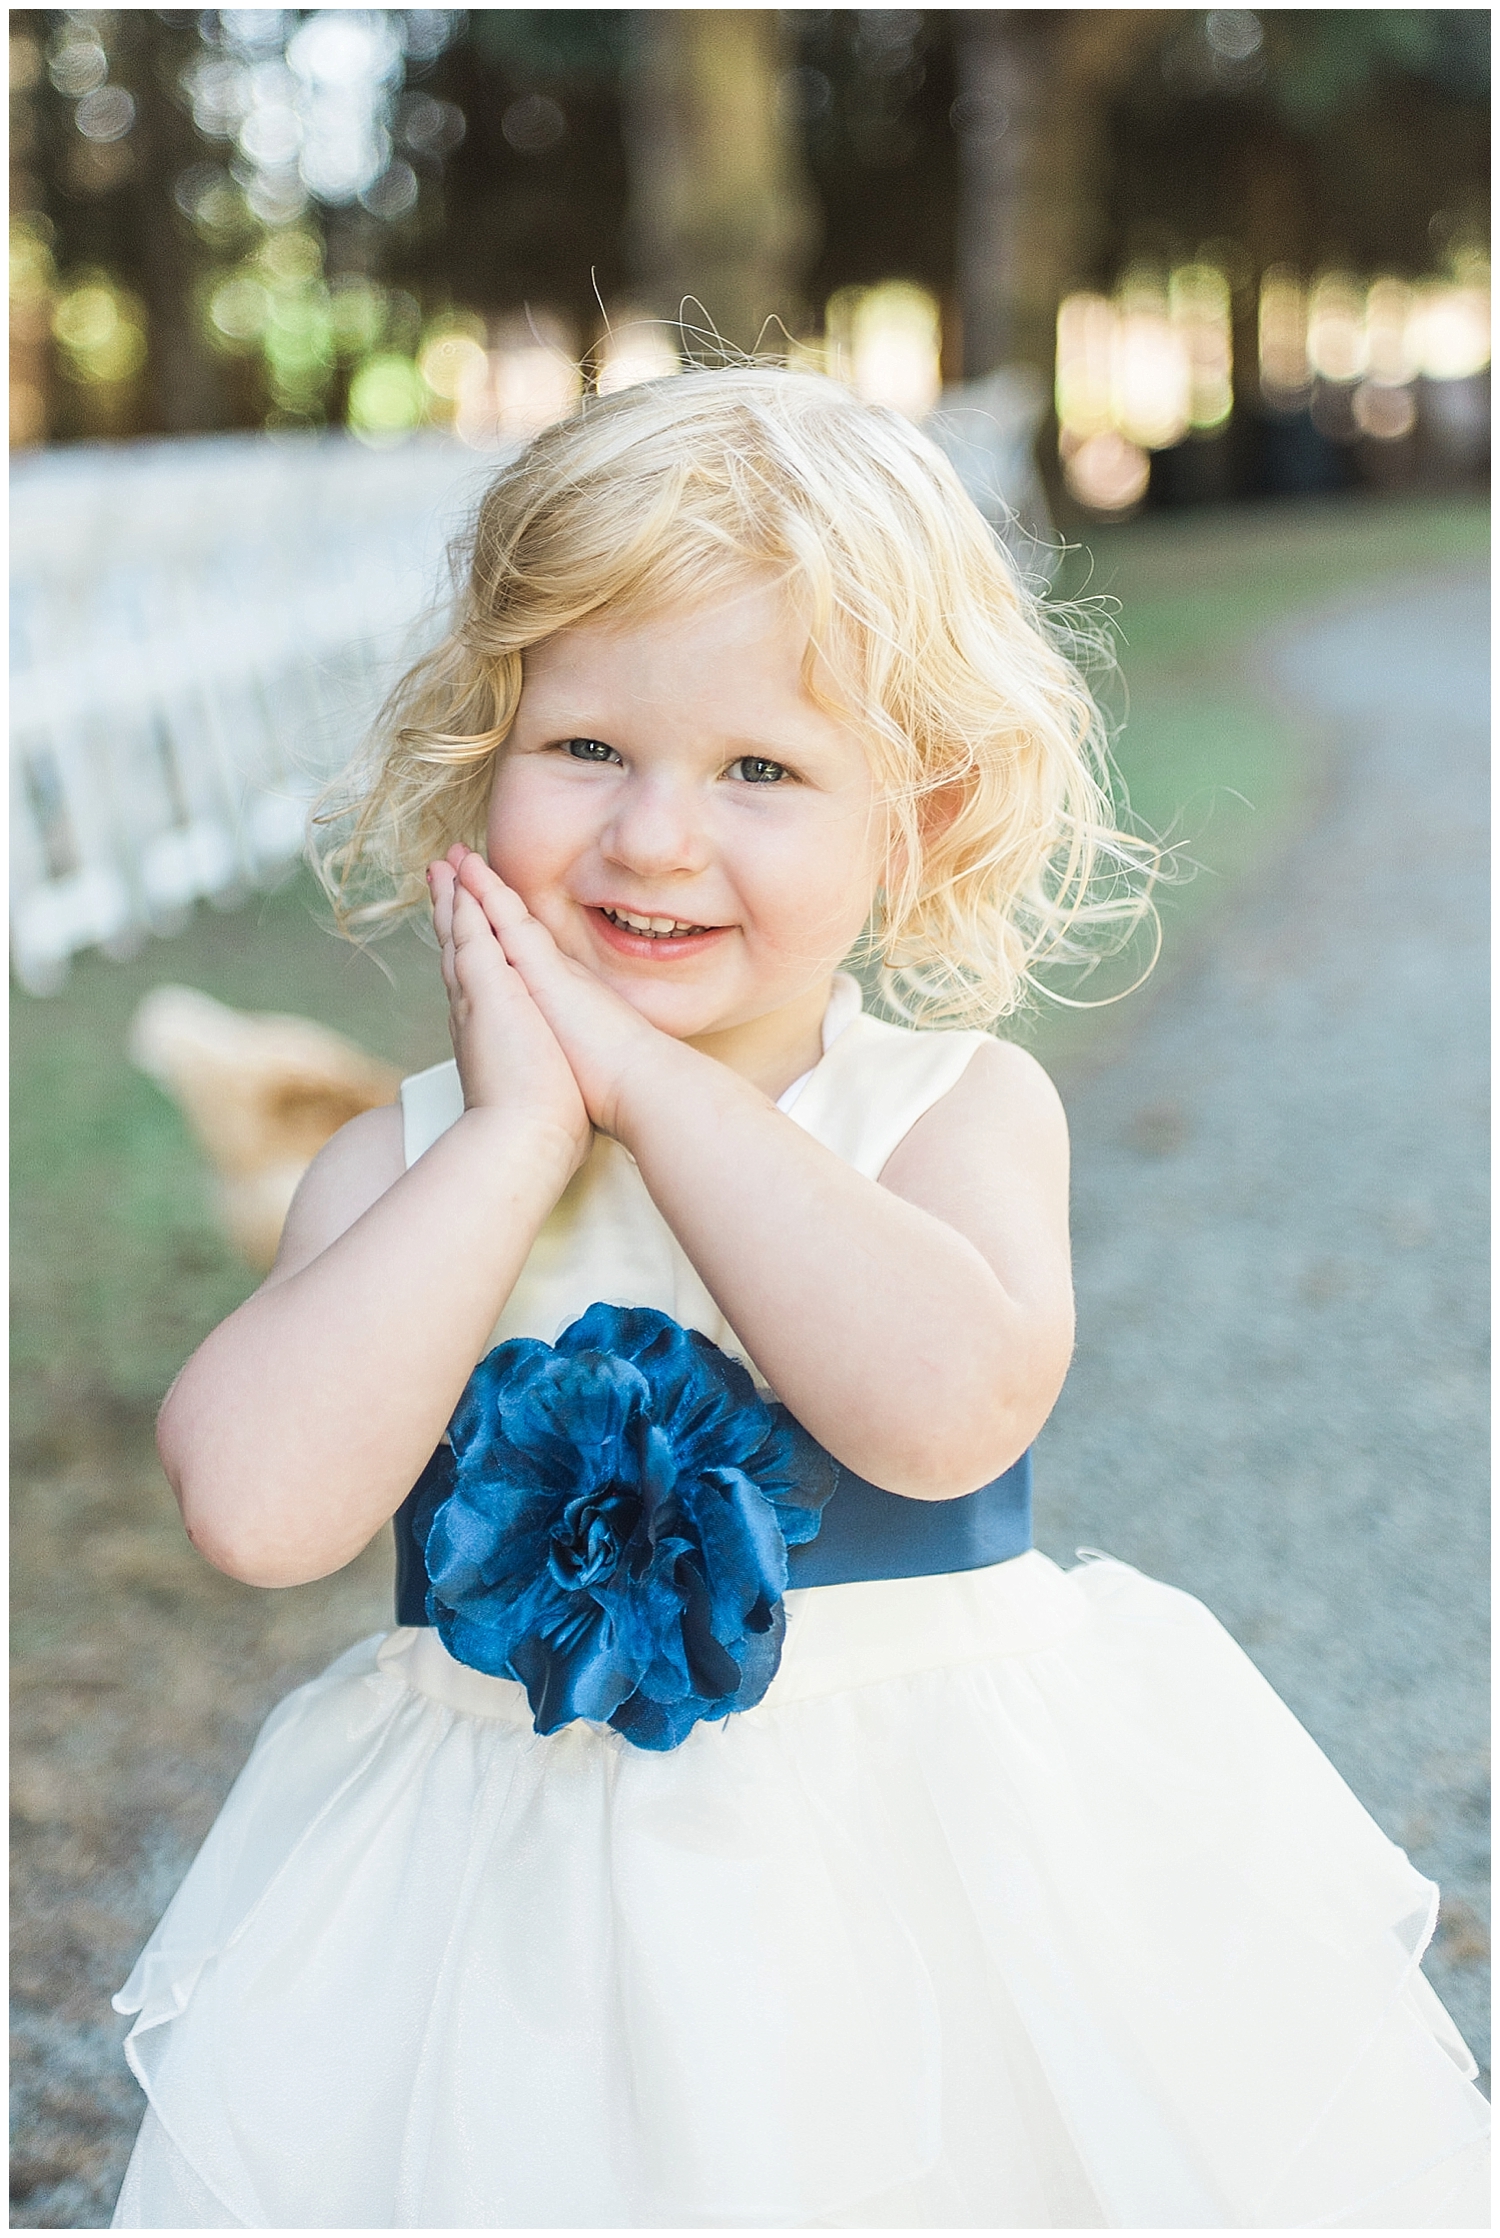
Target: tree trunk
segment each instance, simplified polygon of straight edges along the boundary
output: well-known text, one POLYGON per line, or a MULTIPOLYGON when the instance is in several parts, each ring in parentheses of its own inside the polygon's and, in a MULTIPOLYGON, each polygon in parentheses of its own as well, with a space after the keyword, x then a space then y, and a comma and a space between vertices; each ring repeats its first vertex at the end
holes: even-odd
POLYGON ((961 173, 958 253, 966 380, 981 378, 1003 365, 1026 364, 1052 382, 1056 307, 1065 291, 1096 278, 1092 268, 1106 230, 1107 101, 1144 52, 1175 19, 1169 10, 975 10, 956 17, 960 93, 961 173))
POLYGON ((625 77, 625 132, 632 204, 628 229, 632 269, 643 307, 680 326, 688 357, 714 357, 716 336, 735 350, 777 349, 783 340, 776 320, 795 335, 803 322, 802 282, 816 244, 816 218, 786 103, 777 103, 777 82, 788 61, 779 14, 769 9, 678 10, 636 11, 633 20, 633 56, 625 77))
POLYGON ((1038 290, 1035 185, 1042 163, 1045 99, 1053 28, 1028 10, 1023 22, 1014 10, 979 10, 958 18, 956 43, 960 125, 960 195, 957 252, 965 378, 972 382, 1018 360, 1048 373, 1051 357, 1042 347, 1035 300, 1038 290))

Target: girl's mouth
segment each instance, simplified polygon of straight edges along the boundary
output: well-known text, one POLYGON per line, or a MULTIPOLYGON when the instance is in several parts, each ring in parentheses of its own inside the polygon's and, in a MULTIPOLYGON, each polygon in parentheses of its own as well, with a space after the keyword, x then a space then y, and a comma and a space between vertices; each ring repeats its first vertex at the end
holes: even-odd
POLYGON ((709 926, 662 915, 628 911, 616 906, 599 906, 589 911, 605 944, 617 953, 658 958, 696 953, 725 933, 726 927, 709 926))
POLYGON ((688 923, 677 919, 633 914, 620 909, 606 907, 601 911, 616 927, 656 939, 668 939, 690 937, 714 928, 688 923))

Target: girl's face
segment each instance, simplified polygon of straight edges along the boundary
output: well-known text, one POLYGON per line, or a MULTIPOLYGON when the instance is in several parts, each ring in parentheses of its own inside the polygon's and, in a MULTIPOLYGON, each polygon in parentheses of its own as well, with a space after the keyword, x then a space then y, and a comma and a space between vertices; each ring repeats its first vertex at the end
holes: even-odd
POLYGON ((818 1022, 831 975, 864 927, 885 863, 885 825, 867 755, 858 733, 809 698, 800 671, 808 634, 776 587, 758 584, 719 602, 613 626, 605 617, 560 632, 526 654, 520 708, 495 772, 487 834, 489 861, 570 956, 611 986, 653 1024, 679 1038, 714 1036, 784 1013, 791 1032, 818 1022))

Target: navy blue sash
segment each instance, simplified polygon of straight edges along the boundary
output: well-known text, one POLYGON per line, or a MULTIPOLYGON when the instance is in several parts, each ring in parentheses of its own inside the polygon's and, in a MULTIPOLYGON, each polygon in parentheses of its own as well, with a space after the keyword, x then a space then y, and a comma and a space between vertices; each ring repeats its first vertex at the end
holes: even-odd
MULTIPOLYGON (((836 1489, 824 1509, 817 1538, 788 1550, 789 1584, 794 1588, 939 1575, 990 1567, 1030 1550, 1032 1543, 1032 1465, 1029 1451, 1002 1476, 971 1494, 941 1502, 912 1499, 887 1492, 841 1468, 836 1489)), ((427 1626, 424 1551, 415 1534, 415 1490, 395 1514, 396 1569, 395 1620, 401 1626, 427 1626)))
POLYGON ((841 1467, 835 1492, 823 1511, 818 1536, 787 1551, 791 1588, 939 1575, 987 1567, 1028 1551, 1032 1544, 1032 1463, 1029 1451, 1002 1476, 965 1497, 934 1501, 911 1499, 881 1489, 841 1467))

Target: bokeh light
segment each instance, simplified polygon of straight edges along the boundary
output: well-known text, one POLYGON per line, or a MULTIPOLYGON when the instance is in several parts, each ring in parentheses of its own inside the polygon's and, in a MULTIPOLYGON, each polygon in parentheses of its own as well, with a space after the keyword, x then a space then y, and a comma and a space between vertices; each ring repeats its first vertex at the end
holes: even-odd
POLYGON ((1063 298, 1057 317, 1055 396, 1063 477, 1072 495, 1092 510, 1116 514, 1142 501, 1149 483, 1150 453, 1177 445, 1191 432, 1209 435, 1227 423, 1234 404, 1232 300, 1228 279, 1219 266, 1203 258, 1168 271, 1142 264, 1127 268, 1113 296, 1079 290, 1063 298))
POLYGON ((1415 311, 1413 349, 1420 370, 1432 381, 1464 380, 1486 369, 1491 359, 1491 314, 1488 260, 1473 258, 1463 260, 1457 282, 1432 286, 1421 291, 1415 311))
POLYGON ((1089 509, 1104 513, 1119 513, 1134 507, 1145 495, 1149 484, 1150 460, 1148 452, 1112 428, 1106 428, 1075 443, 1066 443, 1062 454, 1065 482, 1075 498, 1089 509))
POLYGON ((1292 409, 1306 398, 1310 377, 1307 342, 1307 289, 1298 275, 1287 266, 1273 266, 1262 275, 1258 309, 1259 387, 1268 404, 1292 409))
POLYGON ((109 387, 129 381, 145 364, 147 354, 144 311, 139 299, 115 285, 106 272, 78 275, 55 297, 50 326, 58 347, 64 376, 92 387, 109 387))
POLYGON ((664 322, 629 313, 611 320, 596 349, 596 390, 603 397, 646 381, 665 377, 677 371, 681 362, 674 340, 664 322))
POLYGON ((343 361, 365 357, 379 347, 391 323, 392 299, 390 290, 360 275, 344 274, 335 279, 329 287, 329 310, 335 354, 343 361))
POLYGON ((1055 402, 1060 428, 1076 443, 1111 426, 1115 318, 1112 304, 1103 295, 1082 291, 1065 296, 1059 308, 1057 326, 1055 402))
POLYGON ((1309 366, 1313 372, 1329 382, 1344 383, 1357 379, 1365 370, 1368 355, 1363 292, 1348 273, 1328 270, 1315 279, 1309 296, 1306 346, 1309 366))
POLYGON ((535 155, 549 151, 567 136, 567 122, 565 113, 557 102, 545 94, 531 93, 511 104, 501 118, 502 135, 511 147, 524 154, 535 155))
POLYGON ((1180 440, 1191 423, 1191 371, 1184 339, 1172 320, 1165 278, 1147 266, 1128 271, 1116 294, 1112 381, 1112 419, 1117 432, 1144 450, 1164 448, 1180 440))
POLYGON ((577 338, 562 318, 535 312, 525 322, 505 322, 485 354, 482 373, 477 367, 459 391, 452 425, 461 440, 477 449, 497 448, 525 440, 575 410, 584 387, 577 354, 577 338))
POLYGON ((941 391, 941 323, 938 305, 929 291, 904 281, 890 280, 872 287, 840 289, 828 302, 826 317, 826 371, 850 385, 865 401, 889 407, 918 422, 932 410, 941 391))
POLYGON ((1309 288, 1287 268, 1272 268, 1262 278, 1259 309, 1260 387, 1267 402, 1286 411, 1305 404, 1314 375, 1322 386, 1313 406, 1315 423, 1339 440, 1356 432, 1380 441, 1401 440, 1415 431, 1424 409, 1415 384, 1421 375, 1428 384, 1471 380, 1490 363, 1488 262, 1468 257, 1452 279, 1416 285, 1394 274, 1379 274, 1365 287, 1346 272, 1323 272, 1309 288))
POLYGON ((1365 303, 1366 360, 1370 381, 1379 386, 1400 387, 1411 381, 1418 368, 1414 357, 1416 295, 1406 281, 1383 275, 1370 284, 1365 303))
POLYGON ((104 83, 108 75, 108 57, 96 31, 78 16, 70 16, 54 38, 48 50, 47 69, 50 80, 59 93, 75 100, 86 96, 104 83))
POLYGON ((87 138, 97 142, 111 142, 119 140, 132 129, 136 116, 136 104, 131 94, 120 86, 103 85, 86 94, 78 103, 74 113, 76 129, 87 138))
POLYGON ((327 8, 297 18, 295 10, 219 11, 216 46, 195 58, 180 80, 198 130, 206 139, 232 143, 229 172, 251 214, 269 228, 295 221, 313 200, 333 209, 360 202, 385 222, 401 220, 418 206, 418 176, 395 142, 435 158, 460 144, 466 123, 456 106, 417 92, 396 105, 409 51, 429 60, 454 35, 456 12, 327 8))
POLYGON ((358 369, 350 383, 348 410, 350 426, 357 435, 368 441, 387 441, 404 436, 423 421, 430 392, 417 363, 397 353, 383 353, 370 356, 358 369))
POLYGON ((476 319, 456 322, 450 316, 434 322, 425 333, 417 364, 429 394, 428 411, 432 419, 451 421, 461 398, 468 392, 483 384, 488 374, 483 322, 476 319))
POLYGON ((1188 378, 1188 417, 1191 428, 1213 430, 1229 420, 1233 405, 1233 348, 1231 294, 1226 275, 1213 264, 1199 262, 1173 270, 1168 285, 1169 317, 1186 355, 1188 378))
POLYGON ((1370 379, 1360 383, 1351 399, 1352 418, 1361 432, 1379 441, 1401 440, 1413 432, 1417 421, 1416 401, 1410 386, 1390 385, 1370 379))

